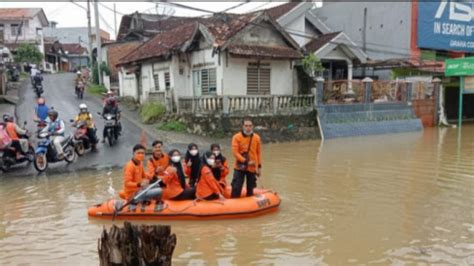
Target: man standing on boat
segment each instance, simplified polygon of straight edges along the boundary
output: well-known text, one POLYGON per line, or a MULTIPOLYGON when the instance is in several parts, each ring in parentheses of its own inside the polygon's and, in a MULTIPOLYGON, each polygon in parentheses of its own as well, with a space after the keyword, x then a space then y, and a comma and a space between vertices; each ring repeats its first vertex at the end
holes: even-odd
POLYGON ((248 197, 253 195, 253 189, 256 188, 256 176, 260 176, 262 164, 261 161, 261 143, 260 136, 253 132, 253 122, 248 118, 243 120, 242 131, 234 135, 232 139, 232 150, 236 163, 235 163, 233 179, 231 184, 232 188, 231 198, 239 198, 241 194, 244 181, 246 178, 246 184, 247 190, 246 195, 248 197))

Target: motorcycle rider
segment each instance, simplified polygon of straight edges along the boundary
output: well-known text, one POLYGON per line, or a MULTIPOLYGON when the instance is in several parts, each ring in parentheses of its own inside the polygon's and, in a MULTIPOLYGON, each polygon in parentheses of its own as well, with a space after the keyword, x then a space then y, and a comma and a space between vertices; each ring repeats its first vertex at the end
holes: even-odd
POLYGON ((43 80, 43 78, 40 71, 37 71, 33 78, 35 87, 37 85, 41 85, 41 84, 43 80))
POLYGON ((81 103, 79 106, 80 111, 78 115, 77 115, 75 119, 75 123, 77 123, 81 121, 83 121, 87 123, 87 135, 91 143, 92 148, 92 152, 96 150, 96 145, 98 141, 96 138, 96 133, 95 123, 92 114, 88 111, 88 107, 85 103, 81 103))
POLYGON ((75 92, 77 93, 79 83, 82 82, 84 84, 85 84, 85 80, 83 76, 82 75, 81 71, 77 71, 76 73, 75 82, 75 92))
POLYGON ((40 121, 44 121, 47 119, 48 115, 49 107, 46 105, 45 100, 45 99, 41 97, 37 99, 37 105, 34 109, 35 111, 35 115, 34 120, 40 121))
POLYGON ((61 142, 65 140, 64 133, 65 135, 65 126, 64 122, 60 119, 58 117, 59 115, 57 111, 53 109, 52 109, 48 111, 48 113, 47 126, 43 129, 42 133, 47 133, 54 138, 53 139, 52 141, 56 151, 58 159, 60 160, 64 159, 64 154, 61 142))
MULTIPOLYGON (((106 114, 110 114, 115 115, 115 117, 117 124, 117 130, 119 135, 120 135, 122 127, 121 126, 120 120, 121 112, 119 108, 116 100, 115 97, 109 97, 107 101, 105 106, 104 106, 102 114, 103 118, 105 118, 106 114)), ((105 143, 106 137, 106 129, 104 126, 102 143, 105 143)))
POLYGON ((14 117, 8 114, 4 114, 3 117, 4 122, 6 125, 6 129, 7 133, 12 141, 11 145, 14 149, 15 147, 16 155, 16 159, 18 160, 24 157, 28 149, 28 142, 26 139, 22 139, 21 140, 20 135, 25 135, 27 134, 27 130, 23 129, 14 123, 14 117))

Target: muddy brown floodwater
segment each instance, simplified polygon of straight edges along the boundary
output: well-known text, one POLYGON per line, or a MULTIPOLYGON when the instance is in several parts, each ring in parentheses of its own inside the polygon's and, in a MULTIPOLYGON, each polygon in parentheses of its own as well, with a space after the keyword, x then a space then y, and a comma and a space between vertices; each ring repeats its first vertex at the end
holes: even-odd
MULTIPOLYGON (((423 133, 403 134, 333 140, 322 143, 318 141, 263 145, 264 169, 263 185, 267 188, 272 188, 281 194, 282 204, 279 212, 254 219, 193 222, 183 221, 165 223, 172 225, 172 231, 177 234, 178 244, 174 254, 174 264, 213 265, 217 264, 260 265, 270 264, 289 265, 304 265, 327 264, 331 265, 390 264, 399 265, 416 263, 474 265, 474 125, 465 125, 459 139, 457 129, 426 129, 423 133)), ((121 171, 96 171, 49 176, 0 177, 0 265, 30 263, 36 265, 98 265, 97 240, 104 226, 111 226, 110 222, 89 220, 86 211, 88 206, 110 198, 110 186, 118 191, 121 187, 121 171)))

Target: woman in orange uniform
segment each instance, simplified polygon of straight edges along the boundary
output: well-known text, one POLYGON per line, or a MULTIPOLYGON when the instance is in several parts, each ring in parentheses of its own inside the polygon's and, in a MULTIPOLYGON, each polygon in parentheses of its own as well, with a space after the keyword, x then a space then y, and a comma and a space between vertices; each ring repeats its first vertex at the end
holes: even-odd
POLYGON ((185 156, 185 160, 186 168, 185 170, 186 174, 189 178, 189 184, 191 187, 195 187, 195 184, 199 176, 199 172, 201 167, 200 162, 201 164, 199 152, 197 144, 193 143, 188 144, 188 149, 185 156))
POLYGON ((209 200, 213 200, 220 199, 224 201, 223 190, 214 176, 212 169, 215 164, 215 156, 212 152, 208 151, 203 155, 203 158, 201 164, 202 165, 196 187, 196 197, 200 199, 209 200))
POLYGON ((166 187, 164 188, 163 197, 164 199, 177 200, 188 200, 195 199, 195 188, 192 188, 186 185, 186 177, 184 173, 181 156, 180 152, 175 149, 169 152, 169 156, 170 160, 169 165, 163 173, 162 180, 166 187))
POLYGON ((213 168, 212 169, 214 176, 221 186, 224 188, 227 186, 226 177, 228 175, 229 171, 228 164, 226 158, 222 155, 221 150, 221 148, 219 144, 212 144, 210 147, 211 152, 215 155, 215 167, 213 168))

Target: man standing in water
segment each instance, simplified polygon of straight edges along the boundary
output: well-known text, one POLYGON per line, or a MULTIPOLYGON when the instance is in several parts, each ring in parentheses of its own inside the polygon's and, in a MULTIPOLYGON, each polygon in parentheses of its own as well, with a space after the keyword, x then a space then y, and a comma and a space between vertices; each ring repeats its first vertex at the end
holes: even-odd
POLYGON ((244 181, 246 178, 247 196, 253 196, 253 190, 256 186, 256 176, 260 176, 262 164, 261 163, 261 141, 259 135, 253 132, 253 122, 248 118, 243 120, 242 131, 234 135, 232 139, 232 151, 236 161, 234 171, 233 179, 231 184, 232 188, 232 198, 238 198, 240 197, 244 181))

